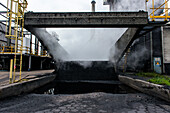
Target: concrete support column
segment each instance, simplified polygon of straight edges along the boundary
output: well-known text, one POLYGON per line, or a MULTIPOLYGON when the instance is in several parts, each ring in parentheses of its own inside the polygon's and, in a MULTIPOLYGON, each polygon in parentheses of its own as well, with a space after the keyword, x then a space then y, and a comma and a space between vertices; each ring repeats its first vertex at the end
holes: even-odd
POLYGON ((39 42, 37 38, 35 38, 35 54, 38 55, 38 44, 39 42))
POLYGON ((37 38, 37 56, 39 53, 39 40, 37 38))
POLYGON ((162 57, 162 36, 161 27, 158 27, 152 31, 152 43, 153 47, 152 45, 153 49, 153 59, 154 71, 158 73, 162 74, 163 70, 162 72, 163 68, 162 61, 163 58, 162 57))
POLYGON ((41 45, 41 55, 45 55, 42 53, 44 52, 44 48, 42 44, 41 45))
POLYGON ((31 54, 29 57, 29 64, 28 71, 32 70, 31 69, 31 54))
POLYGON ((32 33, 30 36, 30 55, 32 52, 32 33))
POLYGON ((43 68, 43 60, 41 60, 40 67, 41 71, 43 68))
POLYGON ((164 62, 165 58, 164 54, 165 56, 164 51, 165 53, 164 48, 164 29, 162 25, 161 30, 161 32, 162 36, 161 34, 162 40, 162 72, 165 73, 165 65, 164 63, 165 61, 164 62))
POLYGON ((35 39, 35 45, 34 43, 35 48, 34 49, 36 55, 36 47, 37 49, 36 45, 37 46, 36 42, 37 44, 36 36, 35 39))
POLYGON ((152 36, 152 32, 150 32, 150 40, 151 52, 151 70, 153 71, 154 66, 153 65, 153 41, 151 40, 153 40, 152 36))

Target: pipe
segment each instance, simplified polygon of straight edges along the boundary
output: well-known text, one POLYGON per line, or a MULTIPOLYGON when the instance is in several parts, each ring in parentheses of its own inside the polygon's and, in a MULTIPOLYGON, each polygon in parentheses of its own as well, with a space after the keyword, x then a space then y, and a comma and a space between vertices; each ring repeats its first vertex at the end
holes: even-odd
POLYGON ((96 4, 95 0, 92 0, 91 5, 92 3, 92 12, 95 12, 95 4, 96 4))

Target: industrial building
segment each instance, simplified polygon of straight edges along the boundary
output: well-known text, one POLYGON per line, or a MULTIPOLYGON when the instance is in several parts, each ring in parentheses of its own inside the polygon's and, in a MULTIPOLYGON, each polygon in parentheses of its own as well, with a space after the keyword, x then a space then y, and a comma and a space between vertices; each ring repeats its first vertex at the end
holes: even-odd
POLYGON ((153 30, 145 35, 139 38, 134 41, 130 48, 130 52, 127 55, 127 68, 132 69, 133 67, 133 71, 138 70, 138 71, 142 70, 147 71, 154 71, 158 73, 170 74, 170 58, 169 60, 170 54, 169 45, 170 41, 169 32, 170 34, 170 29, 168 25, 164 26, 158 27, 153 30))
MULTIPOLYGON (((168 22, 170 17, 168 14, 168 0, 166 0, 162 5, 158 3, 157 5, 164 6, 157 8, 154 4, 154 0, 152 0, 153 5, 150 8, 154 11, 150 14, 145 10, 129 11, 116 11, 118 4, 127 1, 130 3, 133 1, 140 4, 142 0, 138 1, 139 0, 104 0, 104 5, 110 5, 110 12, 95 12, 95 0, 92 0, 92 12, 33 12, 31 11, 25 12, 28 4, 26 0, 7 0, 7 7, 0 3, 0 7, 3 7, 6 11, 0 11, 0 96, 0 112, 73 112, 77 113, 86 112, 103 112, 144 112, 166 112, 170 111, 170 79, 169 75, 160 75, 163 74, 170 74, 170 52, 169 48, 170 39, 169 35, 170 29, 168 22), (59 39, 57 34, 48 32, 47 28, 125 28, 122 36, 113 44, 111 40, 107 41, 114 45, 110 49, 109 59, 96 61, 95 59, 86 60, 70 59, 73 57, 58 43, 59 39), (150 80, 160 80, 160 83, 150 80), (145 76, 141 76, 138 74, 146 74, 145 76), (161 74, 152 73, 154 71, 161 74), (144 72, 152 72, 150 73, 142 73, 144 72)), ((112 36, 107 36, 105 31, 102 37, 103 39, 108 37, 115 38, 117 33, 108 32, 112 36)), ((103 50, 98 47, 97 43, 93 45, 100 51, 103 50)), ((85 46, 79 43, 80 47, 78 49, 84 52, 81 48, 85 46)), ((143 0, 143 3, 147 4, 149 0, 143 0)), ((84 35, 83 39, 88 37, 82 33, 79 35, 84 35)), ((38 5, 34 2, 41 2, 39 1, 31 1, 36 5, 38 5)), ((73 35, 66 35, 67 37, 71 37, 73 35)), ((69 42, 68 47, 72 46, 69 42)), ((158 0, 161 2, 165 0, 158 0)), ((87 46, 92 47, 85 43, 87 46)))
MULTIPOLYGON (((118 66, 119 70, 124 71, 138 71, 136 72, 142 71, 146 71, 146 72, 150 71, 154 71, 161 74, 170 74, 170 46, 169 48, 170 38, 169 34, 170 32, 170 28, 168 23, 164 23, 162 22, 166 20, 164 19, 155 20, 158 22, 156 26, 142 28, 140 31, 139 36, 138 34, 133 36, 132 40, 126 48, 126 50, 122 55, 120 62, 119 61, 118 66)), ((104 5, 110 5, 110 10, 113 11, 117 10, 117 5, 122 1, 112 0, 104 0, 104 5)), ((131 32, 127 30, 117 42, 116 43, 116 44, 120 43, 120 39, 124 39, 128 37, 123 37, 126 35, 131 32)), ((160 10, 162 9, 158 9, 156 10, 160 10)), ((158 11, 157 14, 159 13, 158 11)))
MULTIPOLYGON (((16 39, 11 36, 12 37, 7 37, 6 35, 10 33, 8 31, 6 34, 6 30, 10 30, 11 31, 11 35, 14 35, 15 33, 15 28, 14 26, 15 22, 13 21, 11 22, 12 24, 13 25, 9 25, 10 21, 7 16, 8 14, 6 4, 4 4, 0 3, 0 7, 4 9, 3 11, 0 11, 0 70, 10 70, 10 61, 12 58, 13 60, 16 54, 16 66, 17 71, 19 71, 20 63, 20 59, 22 55, 22 70, 28 71, 29 70, 35 70, 50 69, 54 68, 53 62, 51 57, 44 48, 40 42, 36 37, 26 30, 24 28, 23 35, 23 40, 18 38, 19 39, 16 39), (15 52, 15 46, 17 47, 16 49, 16 53, 15 52), (10 26, 12 27, 9 27, 10 26), (20 54, 21 53, 23 54, 20 54)), ((18 37, 21 37, 21 31, 20 33, 18 29, 18 37)))
MULTIPOLYGON (((77 28, 83 27, 84 28, 94 27, 111 28, 117 27, 128 28, 126 32, 121 36, 114 46, 116 47, 115 53, 113 57, 114 58, 115 70, 132 71, 154 71, 158 73, 164 73, 169 74, 169 62, 170 64, 168 45, 169 40, 168 35, 169 30, 167 22, 169 17, 168 16, 168 12, 167 1, 162 5, 163 7, 154 12, 148 17, 148 12, 150 13, 152 10, 148 9, 148 11, 139 11, 129 12, 130 8, 126 7, 127 11, 119 12, 112 12, 120 8, 116 6, 118 6, 121 1, 115 0, 104 0, 104 5, 110 5, 111 12, 99 12, 95 12, 95 6, 96 2, 94 0, 91 2, 92 6, 92 12, 28 12, 24 12, 28 4, 26 0, 21 1, 17 0, 18 1, 9 0, 7 7, 1 3, 0 6, 4 8, 0 13, 2 17, 0 23, 0 42, 0 70, 9 70, 14 68, 14 71, 31 70, 50 69, 54 68, 54 63, 68 58, 68 54, 62 47, 58 42, 58 39, 54 39, 53 36, 44 29, 40 28, 56 27, 77 28), (156 21, 154 20, 161 17, 165 19, 162 21, 156 21), (165 15, 159 16, 160 12, 161 14, 165 7, 165 15), (17 10, 13 10, 15 6, 17 10)), ((147 6, 148 0, 145 5, 147 6)), ((152 5, 154 9, 155 5, 152 5)), ((143 5, 145 2, 143 0, 143 5)))

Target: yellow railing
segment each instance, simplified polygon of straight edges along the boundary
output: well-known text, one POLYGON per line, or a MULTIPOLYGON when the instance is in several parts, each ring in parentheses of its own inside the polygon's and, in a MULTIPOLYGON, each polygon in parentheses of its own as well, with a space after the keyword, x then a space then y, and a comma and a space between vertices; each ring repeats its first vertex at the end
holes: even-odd
MULTIPOLYGON (((0 54, 15 54, 15 46, 3 46, 1 47, 0 48, 0 54)), ((28 51, 29 47, 24 46, 22 50, 23 53, 29 53, 29 49, 28 51)), ((20 53, 21 49, 21 46, 18 46, 17 51, 16 53, 20 53)))
MULTIPOLYGON (((26 10, 27 6, 28 5, 27 0, 7 0, 7 12, 6 29, 6 35, 5 35, 7 39, 10 39, 15 40, 15 47, 10 46, 12 45, 8 43, 8 47, 7 48, 12 49, 12 51, 9 50, 7 51, 5 49, 1 52, 8 52, 14 53, 13 67, 14 67, 12 78, 13 78, 13 82, 12 80, 11 83, 14 82, 21 81, 22 64, 23 45, 23 40, 24 36, 23 32, 24 26, 24 11, 26 10), (15 73, 17 69, 15 69, 19 66, 19 67, 20 72, 19 79, 20 80, 16 80, 16 73, 15 73), (17 54, 20 54, 20 58, 17 59, 17 54), (12 29, 14 26, 14 33, 12 33, 12 29), (18 42, 19 40, 21 44, 19 46, 18 42), (13 48, 14 48, 14 52, 13 49, 13 48)), ((2 47, 5 48, 6 48, 6 47, 2 47)))
MULTIPOLYGON (((22 48, 22 53, 24 54, 28 54, 38 56, 44 56, 49 57, 49 56, 46 50, 40 51, 40 53, 36 50, 32 49, 30 54, 30 47, 24 46, 21 48, 21 45, 18 45, 17 50, 16 54, 17 53, 18 54, 20 54, 22 48)), ((1 46, 0 49, 0 54, 15 54, 15 47, 16 46, 1 46)))
MULTIPOLYGON (((169 0, 164 0, 166 1, 159 6, 160 7, 155 8, 155 0, 152 0, 152 8, 149 9, 152 9, 152 13, 148 16, 153 20, 151 21, 155 21, 155 19, 164 19, 164 21, 168 21, 168 18, 170 18, 169 14, 168 16, 168 11, 170 8, 168 8, 168 4, 169 0), (155 15, 155 12, 160 9, 163 9, 165 11, 163 13, 159 15, 155 15), (163 8, 163 6, 164 6, 164 7, 163 8)), ((146 0, 147 3, 149 0, 146 0)))
POLYGON ((3 53, 14 53, 15 50, 13 49, 16 47, 12 46, 8 47, 10 46, 2 46, 1 48, 0 46, 0 51, 1 55, 3 53))

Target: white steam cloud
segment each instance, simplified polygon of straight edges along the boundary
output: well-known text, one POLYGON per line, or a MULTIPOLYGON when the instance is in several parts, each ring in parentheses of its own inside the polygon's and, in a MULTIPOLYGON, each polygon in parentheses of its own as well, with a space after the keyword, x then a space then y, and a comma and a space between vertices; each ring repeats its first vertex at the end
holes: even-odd
MULTIPOLYGON (((55 29, 56 33, 57 31, 60 37, 60 41, 59 42, 64 49, 69 52, 70 57, 71 58, 67 60, 78 61, 95 61, 99 60, 99 61, 103 60, 108 61, 109 59, 110 49, 126 29, 125 28, 121 29, 113 28, 112 29, 108 28, 102 29, 103 28, 93 29, 81 28, 79 29, 55 29)), ((51 31, 51 29, 48 30, 51 31)), ((53 30, 54 32, 54 29, 53 30)))
MULTIPOLYGON (((117 11, 134 11, 145 10, 146 8, 145 1, 147 0, 113 0, 115 1, 111 8, 112 10, 117 11)), ((153 10, 149 8, 152 8, 152 0, 149 0, 149 2, 147 2, 147 8, 149 15, 153 10)), ((164 0, 155 0, 154 5, 155 8, 157 8, 162 4, 164 3, 164 0)), ((163 12, 163 9, 160 9, 156 11, 155 14, 159 14, 163 12)))
POLYGON ((52 35, 45 30, 47 29, 41 28, 29 28, 29 32, 30 30, 31 32, 32 33, 40 40, 43 45, 48 51, 55 61, 61 60, 65 60, 69 58, 69 55, 58 42, 58 35, 56 33, 52 32, 52 35))

